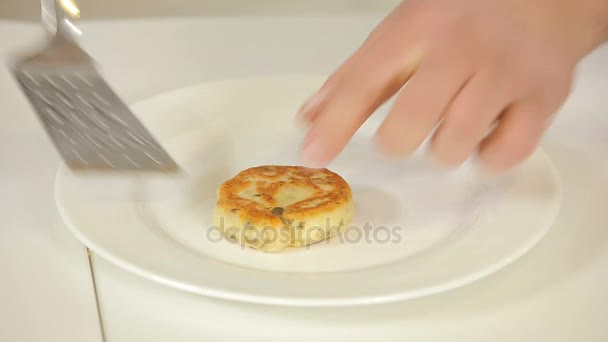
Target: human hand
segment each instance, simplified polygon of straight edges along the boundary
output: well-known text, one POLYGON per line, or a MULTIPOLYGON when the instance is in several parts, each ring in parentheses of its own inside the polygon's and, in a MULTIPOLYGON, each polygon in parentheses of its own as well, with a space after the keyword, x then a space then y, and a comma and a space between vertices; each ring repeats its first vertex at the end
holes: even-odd
POLYGON ((527 158, 534 150, 554 114, 569 95, 576 63, 608 37, 608 3, 604 0, 495 0, 410 0, 402 3, 374 30, 360 48, 331 75, 316 95, 304 104, 298 114, 300 120, 309 123, 309 132, 303 144, 302 157, 307 165, 324 166, 338 155, 356 131, 379 106, 398 92, 394 105, 376 135, 376 143, 390 157, 404 157, 416 150, 438 124, 429 146, 437 159, 450 166, 459 165, 476 151, 479 161, 488 169, 498 171, 510 169, 527 158))

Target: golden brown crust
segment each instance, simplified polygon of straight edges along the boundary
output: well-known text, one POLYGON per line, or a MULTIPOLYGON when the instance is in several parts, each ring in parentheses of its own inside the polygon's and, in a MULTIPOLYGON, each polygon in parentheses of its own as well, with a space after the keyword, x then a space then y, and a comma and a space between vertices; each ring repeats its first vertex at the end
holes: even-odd
POLYGON ((223 183, 219 188, 217 205, 236 215, 241 219, 252 225, 273 227, 278 228, 285 225, 284 220, 299 220, 308 217, 329 212, 340 207, 352 199, 351 189, 347 182, 340 176, 326 169, 314 169, 297 166, 284 166, 270 165, 250 168, 240 172, 233 178, 223 183), (287 189, 288 194, 292 188, 297 190, 290 193, 305 192, 305 195, 297 196, 291 200, 280 199, 282 189, 287 189))

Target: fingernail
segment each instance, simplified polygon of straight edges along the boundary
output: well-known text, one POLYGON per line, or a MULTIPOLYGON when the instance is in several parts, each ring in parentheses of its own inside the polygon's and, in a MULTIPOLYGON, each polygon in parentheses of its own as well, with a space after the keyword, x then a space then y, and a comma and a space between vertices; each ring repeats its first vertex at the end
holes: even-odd
POLYGON ((304 102, 304 103, 297 112, 296 117, 298 121, 307 123, 310 122, 312 116, 315 111, 319 106, 322 100, 323 96, 322 92, 318 90, 318 92, 314 94, 304 102))
POLYGON ((323 153, 324 149, 321 142, 318 139, 308 138, 304 142, 301 154, 301 161, 302 165, 306 167, 317 168, 324 166, 323 153))

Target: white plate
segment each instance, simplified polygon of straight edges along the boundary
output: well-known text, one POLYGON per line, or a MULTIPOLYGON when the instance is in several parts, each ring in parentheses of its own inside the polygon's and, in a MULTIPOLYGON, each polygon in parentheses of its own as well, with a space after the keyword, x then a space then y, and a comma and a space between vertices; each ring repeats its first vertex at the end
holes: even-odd
POLYGON ((95 253, 121 267, 145 277, 176 288, 204 295, 239 301, 285 305, 318 306, 368 304, 408 299, 432 294, 468 284, 504 267, 532 248, 548 231, 557 213, 560 201, 558 181, 550 160, 540 150, 514 173, 499 179, 483 179, 470 166, 448 174, 433 168, 420 156, 401 162, 386 162, 375 155, 369 141, 382 113, 363 127, 343 153, 329 168, 341 174, 352 186, 356 205, 356 216, 352 226, 342 235, 308 248, 292 249, 280 254, 267 254, 227 242, 210 223, 219 184, 246 167, 265 164, 295 164, 302 132, 294 126, 293 115, 301 101, 322 82, 320 77, 279 77, 221 81, 191 87, 160 95, 135 105, 134 109, 186 171, 178 176, 74 174, 63 166, 57 174, 56 197, 59 209, 70 230, 95 253))

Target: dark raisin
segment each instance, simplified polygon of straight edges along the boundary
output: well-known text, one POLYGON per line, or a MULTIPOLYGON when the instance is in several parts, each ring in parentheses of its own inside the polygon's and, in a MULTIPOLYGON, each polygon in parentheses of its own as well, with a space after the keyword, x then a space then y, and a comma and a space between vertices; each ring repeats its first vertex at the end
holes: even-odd
POLYGON ((280 207, 276 207, 271 209, 271 213, 277 216, 281 216, 283 214, 284 208, 280 207))

